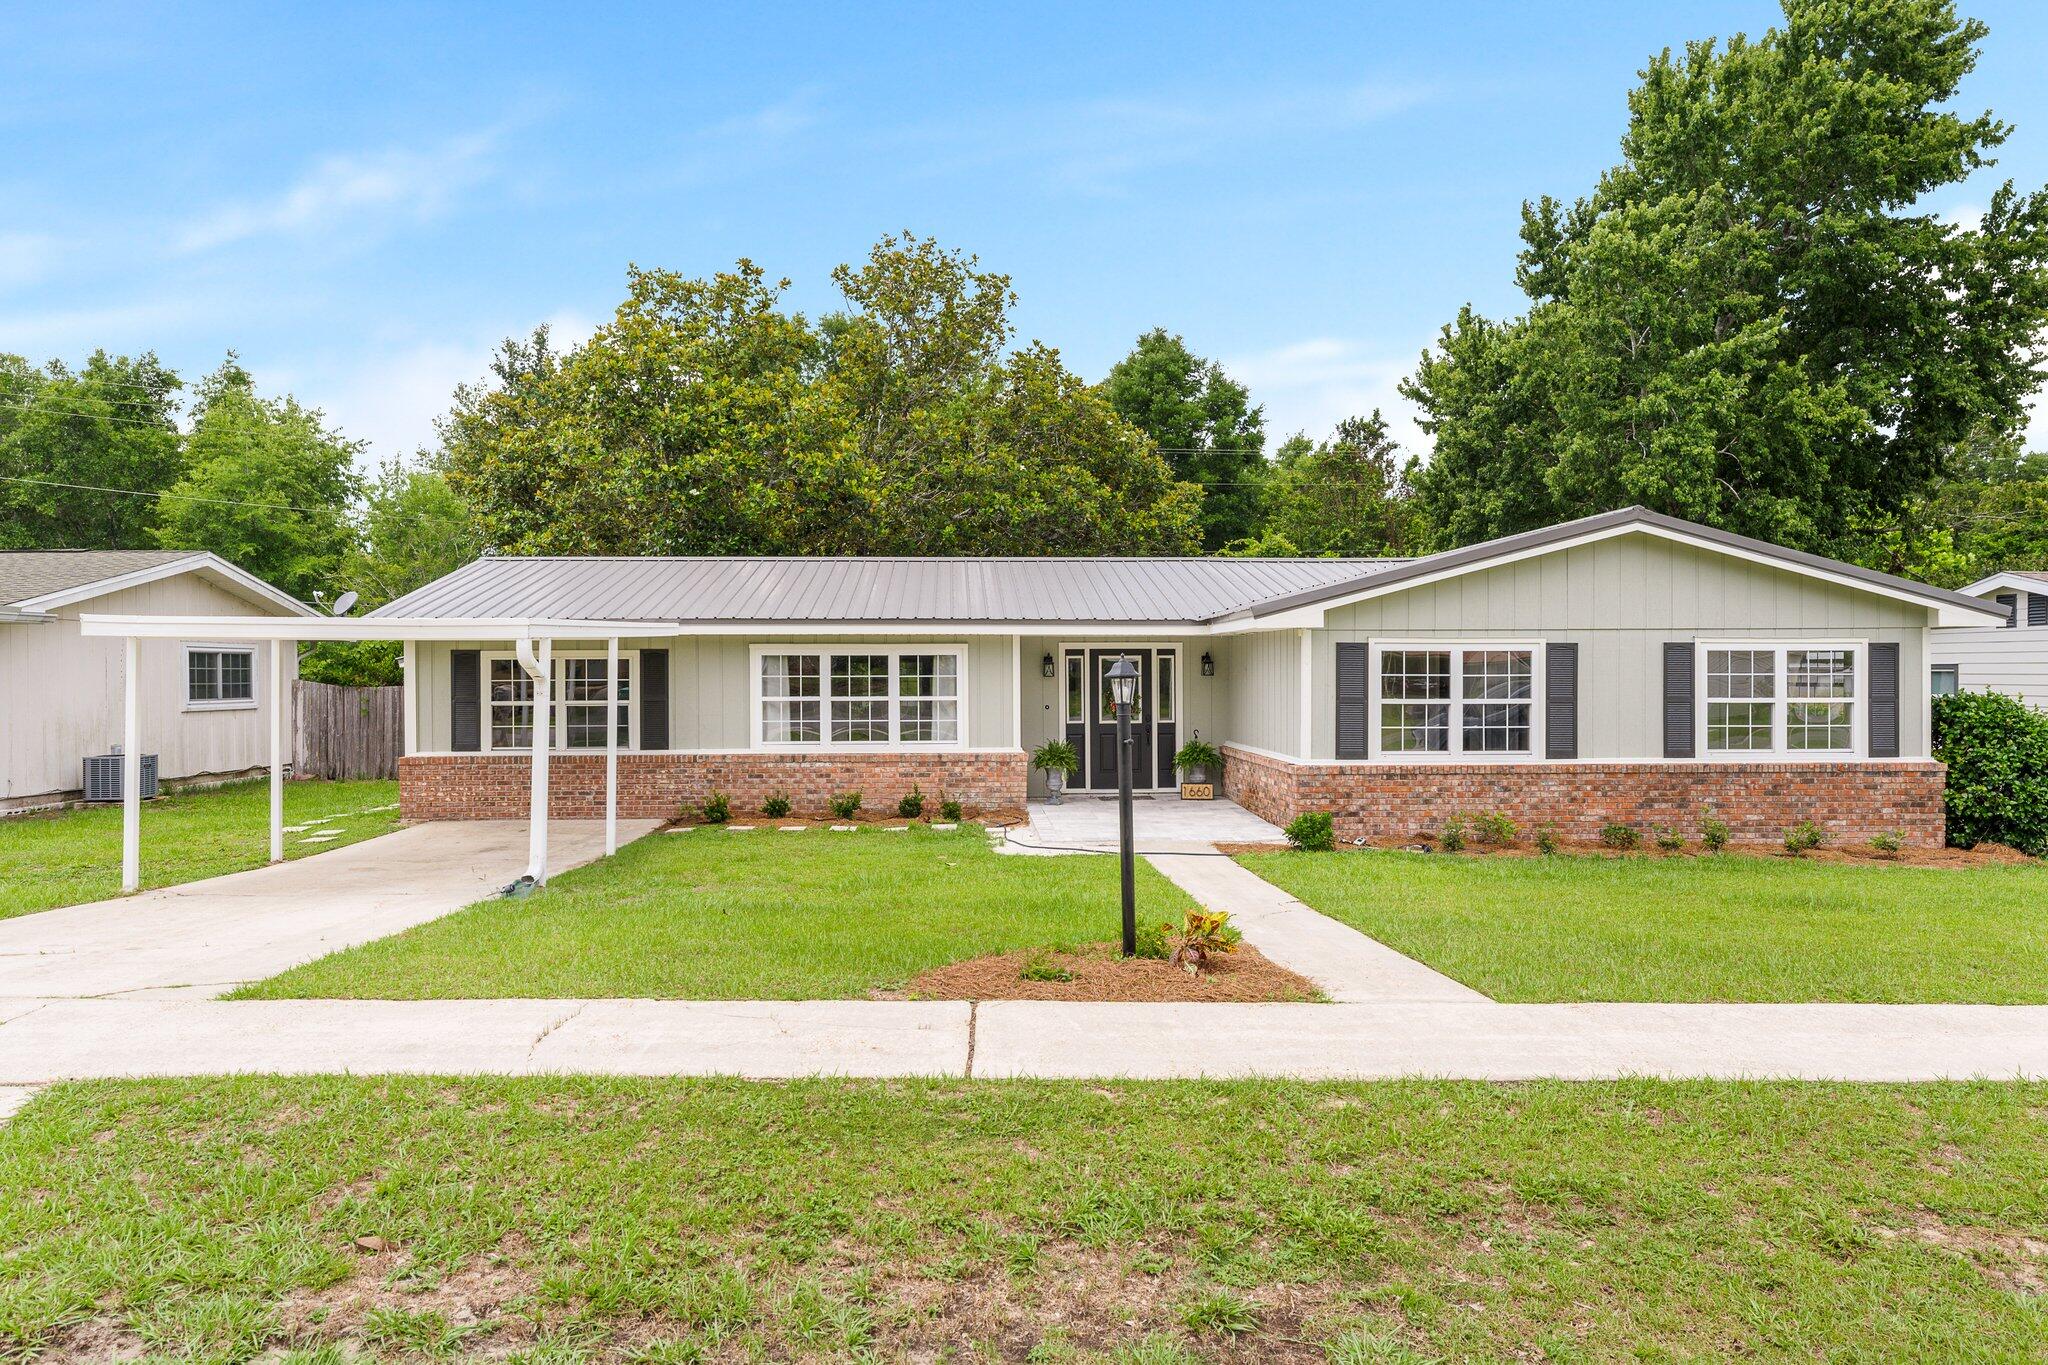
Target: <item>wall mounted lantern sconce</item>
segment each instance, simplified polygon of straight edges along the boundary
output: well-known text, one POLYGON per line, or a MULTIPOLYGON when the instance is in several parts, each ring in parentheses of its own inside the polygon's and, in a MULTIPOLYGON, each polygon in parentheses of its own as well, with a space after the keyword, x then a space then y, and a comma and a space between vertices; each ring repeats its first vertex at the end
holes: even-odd
POLYGON ((1212 678, 1215 674, 1215 665, 1212 655, 1205 651, 1200 660, 1200 671, 1202 676, 1212 678))
POLYGON ((1055 677, 1055 662, 1053 654, 1049 652, 1043 655, 1041 666, 1042 677, 1049 679, 1055 677))

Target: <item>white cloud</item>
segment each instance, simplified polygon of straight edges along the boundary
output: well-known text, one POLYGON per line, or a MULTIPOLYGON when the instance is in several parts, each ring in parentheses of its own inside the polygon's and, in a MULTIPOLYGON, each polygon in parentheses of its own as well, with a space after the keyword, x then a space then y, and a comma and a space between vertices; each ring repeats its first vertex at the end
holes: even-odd
POLYGON ((1316 337, 1222 360, 1222 366, 1232 378, 1246 385, 1264 408, 1269 450, 1298 431, 1325 440, 1339 420, 1381 409, 1391 434, 1409 453, 1427 453, 1431 444, 1415 422, 1416 408, 1398 392, 1399 381, 1411 371, 1423 347, 1398 355, 1347 337, 1316 337))
MULTIPOLYGON (((326 375, 311 367, 303 373, 272 372, 262 377, 266 388, 293 392, 301 401, 321 408, 346 437, 369 442, 361 461, 367 468, 395 456, 407 457, 436 443, 435 420, 448 413, 456 386, 486 380, 492 354, 507 335, 527 335, 530 325, 493 331, 473 330, 460 337, 368 345, 364 362, 326 375)), ((564 312, 546 318, 554 345, 565 349, 588 339, 595 325, 580 315, 564 312)))
POLYGON ((293 184, 275 195, 224 204, 186 224, 174 237, 175 251, 195 254, 258 237, 320 232, 378 217, 425 221, 443 213, 458 193, 490 177, 490 155, 499 137, 494 131, 463 135, 424 149, 390 149, 376 153, 332 155, 322 159, 293 184))

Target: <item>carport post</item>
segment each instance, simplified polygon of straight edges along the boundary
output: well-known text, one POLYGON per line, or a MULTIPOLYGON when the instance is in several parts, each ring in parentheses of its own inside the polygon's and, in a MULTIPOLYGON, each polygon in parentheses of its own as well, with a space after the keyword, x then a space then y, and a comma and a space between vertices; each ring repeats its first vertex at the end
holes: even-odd
POLYGON ((609 856, 616 852, 617 756, 619 639, 615 636, 607 638, 607 683, 606 732, 607 739, 606 776, 605 855, 609 856))
POLYGON ((139 826, 141 770, 138 699, 139 639, 129 635, 125 640, 124 738, 122 754, 123 794, 122 891, 130 894, 139 889, 139 826))
POLYGON ((545 885, 548 847, 549 784, 549 752, 551 743, 552 693, 552 640, 544 638, 538 642, 537 663, 529 664, 535 657, 535 647, 532 641, 521 642, 522 665, 526 666, 534 686, 534 715, 531 740, 531 785, 529 823, 529 875, 537 885, 545 885))
POLYGON ((273 640, 271 644, 269 716, 269 748, 270 788, 269 795, 270 863, 284 861, 283 810, 283 765, 282 750, 286 696, 283 662, 288 650, 295 651, 296 641, 273 640))

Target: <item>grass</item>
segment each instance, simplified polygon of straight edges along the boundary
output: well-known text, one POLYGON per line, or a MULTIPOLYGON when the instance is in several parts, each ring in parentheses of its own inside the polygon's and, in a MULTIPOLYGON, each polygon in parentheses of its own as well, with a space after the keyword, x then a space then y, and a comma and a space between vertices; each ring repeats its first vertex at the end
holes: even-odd
MULTIPOLYGON (((123 812, 118 804, 0 819, 0 919, 119 895, 123 812)), ((268 783, 259 780, 169 795, 143 805, 140 820, 141 875, 143 888, 162 887, 266 865, 269 848, 268 783)), ((287 833, 286 858, 306 856, 391 831, 398 825, 397 784, 392 781, 293 781, 285 784, 285 824, 319 824, 341 831, 335 840, 308 844, 287 833)))
POLYGON ((1385 1363, 1462 1360, 2020 1360, 2048 1353, 2048 1085, 1867 1086, 1778 1083, 1054 1083, 245 1077, 68 1085, 40 1095, 0 1135, 0 1352, 241 1360, 269 1350, 299 1361, 503 1356, 530 1361, 838 1358, 1157 1362, 1238 1359, 1385 1363))
POLYGON ((1318 909, 1497 999, 1508 1001, 1970 1002, 2048 1004, 2048 866, 1993 865, 1959 869, 1872 866, 1727 855, 1681 859, 1573 857, 1517 858, 1426 856, 1398 852, 1290 853, 1245 855, 1243 864, 1318 909))
MULTIPOLYGON (((986 954, 1039 947, 1063 950, 1117 936, 1119 898, 1117 861, 1107 857, 1035 857, 995 854, 978 827, 956 831, 732 832, 714 828, 643 838, 610 859, 561 875, 544 891, 522 901, 488 901, 404 933, 328 956, 237 992, 236 998, 379 998, 567 997, 829 999, 900 987, 921 970, 986 954)), ((1177 919, 1192 901, 1146 865, 1138 865, 1140 914, 1177 919)))

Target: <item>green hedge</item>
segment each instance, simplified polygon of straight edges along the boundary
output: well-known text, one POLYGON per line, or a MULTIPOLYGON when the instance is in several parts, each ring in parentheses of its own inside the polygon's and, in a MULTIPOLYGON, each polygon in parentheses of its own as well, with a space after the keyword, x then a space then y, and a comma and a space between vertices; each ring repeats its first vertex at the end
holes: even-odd
POLYGON ((1934 755, 1948 765, 1946 803, 1948 841, 1965 849, 1986 842, 2003 844, 2036 856, 2048 856, 2048 712, 2039 711, 2004 693, 1966 692, 1933 700, 1934 755))

